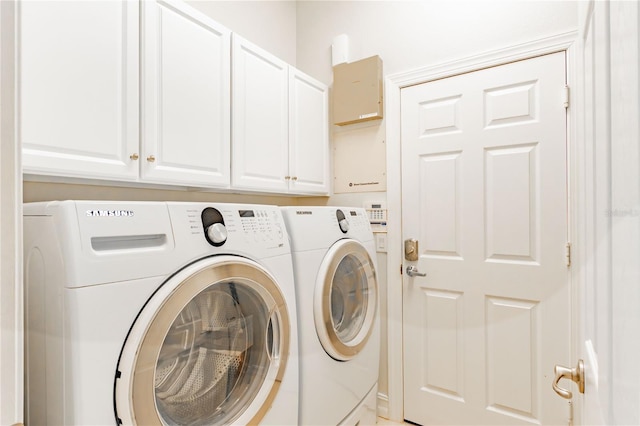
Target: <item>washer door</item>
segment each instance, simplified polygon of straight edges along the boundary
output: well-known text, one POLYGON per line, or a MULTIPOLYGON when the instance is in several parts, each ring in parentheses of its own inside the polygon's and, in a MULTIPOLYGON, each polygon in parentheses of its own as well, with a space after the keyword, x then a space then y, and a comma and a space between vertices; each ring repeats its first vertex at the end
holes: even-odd
POLYGON ((346 361, 357 355, 366 344, 373 328, 377 305, 377 282, 372 261, 363 245, 353 240, 345 239, 339 241, 331 247, 321 264, 314 296, 314 317, 317 333, 324 350, 333 358, 340 361, 346 361))
POLYGON ((277 393, 286 367, 289 350, 290 321, 285 300, 274 278, 255 262, 232 256, 217 256, 200 261, 184 269, 164 283, 142 309, 124 344, 116 374, 115 393, 116 414, 121 424, 210 425, 258 423, 268 410, 277 393))

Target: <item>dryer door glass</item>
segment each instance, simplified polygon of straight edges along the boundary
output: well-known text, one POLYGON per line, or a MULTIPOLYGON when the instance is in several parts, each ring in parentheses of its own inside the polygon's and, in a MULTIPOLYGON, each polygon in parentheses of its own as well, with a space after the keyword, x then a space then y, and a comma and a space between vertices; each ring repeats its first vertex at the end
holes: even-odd
POLYGON ((348 360, 357 354, 365 345, 372 330, 377 306, 377 282, 372 262, 365 248, 354 240, 341 240, 330 249, 321 266, 320 281, 317 285, 314 300, 315 305, 314 316, 319 337, 326 352, 334 358, 340 360, 348 360))
POLYGON ((370 302, 368 294, 369 286, 364 265, 358 257, 352 254, 347 254, 339 263, 335 273, 330 291, 330 306, 332 325, 338 338, 344 343, 349 343, 358 335, 364 324, 367 306, 370 302))
MULTIPOLYGON (((216 262, 178 282, 179 276, 164 284, 144 308, 131 333, 141 330, 142 340, 123 348, 124 361, 119 368, 121 372, 129 371, 125 364, 130 357, 132 375, 127 378, 131 383, 130 411, 138 424, 203 425, 259 422, 271 405, 280 384, 286 363, 289 343, 289 322, 286 304, 278 287, 271 277, 248 260, 234 263, 216 262)), ((126 383, 121 388, 126 392, 126 383)))

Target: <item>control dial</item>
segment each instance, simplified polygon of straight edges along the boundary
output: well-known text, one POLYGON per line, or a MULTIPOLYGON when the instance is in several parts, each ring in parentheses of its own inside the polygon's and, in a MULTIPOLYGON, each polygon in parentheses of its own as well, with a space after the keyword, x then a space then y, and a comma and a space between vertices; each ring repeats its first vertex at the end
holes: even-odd
POLYGON ((340 230, 344 233, 347 233, 349 229, 349 223, 344 214, 341 210, 337 210, 336 213, 336 218, 337 218, 340 230))
POLYGON ((228 236, 226 226, 222 223, 215 223, 210 226, 206 230, 209 240, 215 244, 213 245, 222 245, 226 241, 228 236))
POLYGON ((206 239, 211 245, 218 247, 222 245, 226 242, 228 235, 223 216, 222 215, 219 210, 211 207, 207 207, 202 212, 201 217, 206 239))

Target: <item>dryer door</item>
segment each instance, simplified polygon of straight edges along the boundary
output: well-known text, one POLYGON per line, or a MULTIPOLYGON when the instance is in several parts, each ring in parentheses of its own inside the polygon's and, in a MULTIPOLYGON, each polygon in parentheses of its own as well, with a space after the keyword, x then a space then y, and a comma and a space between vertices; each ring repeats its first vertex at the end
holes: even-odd
POLYGON ((116 414, 120 424, 210 425, 258 423, 272 405, 286 367, 289 350, 290 321, 285 300, 274 278, 255 262, 232 256, 219 256, 202 260, 184 269, 165 282, 144 306, 132 328, 123 347, 116 375, 115 394, 116 414))
POLYGON ((333 245, 323 260, 316 284, 314 298, 314 318, 317 332, 321 343, 325 351, 336 360, 347 361, 359 353, 366 344, 373 328, 377 307, 377 282, 373 263, 365 247, 357 241, 344 239, 333 245))

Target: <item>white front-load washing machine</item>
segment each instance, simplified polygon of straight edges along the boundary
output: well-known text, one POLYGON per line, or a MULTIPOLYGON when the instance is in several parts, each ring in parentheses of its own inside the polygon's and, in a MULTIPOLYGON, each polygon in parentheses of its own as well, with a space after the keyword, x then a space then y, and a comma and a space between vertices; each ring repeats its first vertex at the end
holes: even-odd
POLYGON ((314 207, 282 207, 284 218, 290 236, 297 296, 300 339, 300 423, 304 425, 368 425, 376 423, 377 386, 379 367, 379 347, 378 293, 375 266, 375 246, 372 231, 365 210, 359 208, 314 207))
POLYGON ((25 320, 26 338, 25 422, 30 425, 147 425, 298 424, 298 357, 297 322, 290 246, 280 210, 275 206, 207 203, 62 201, 24 205, 25 320))

